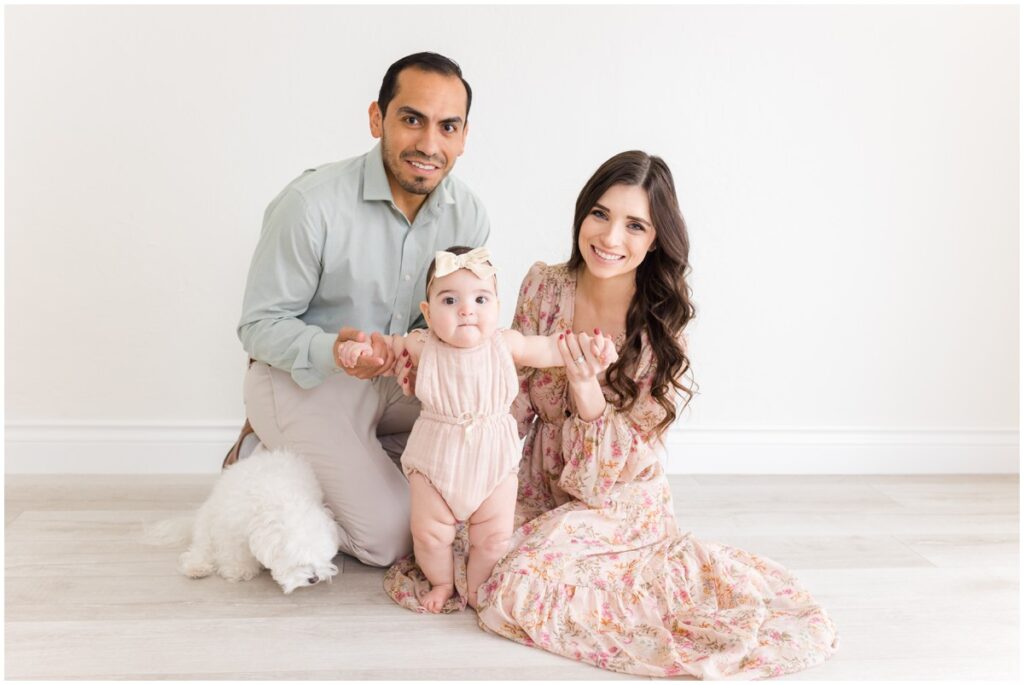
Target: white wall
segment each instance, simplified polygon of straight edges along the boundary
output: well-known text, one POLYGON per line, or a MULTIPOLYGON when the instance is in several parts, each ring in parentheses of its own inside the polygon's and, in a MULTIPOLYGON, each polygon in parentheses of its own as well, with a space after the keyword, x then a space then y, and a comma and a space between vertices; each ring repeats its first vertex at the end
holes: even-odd
POLYGON ((512 293, 533 260, 559 261, 568 256, 572 207, 577 191, 602 160, 623 149, 640 148, 663 156, 672 167, 691 234, 696 319, 691 354, 701 391, 670 437, 669 469, 678 472, 1017 471, 1019 404, 1019 23, 1017 7, 384 7, 8 7, 6 11, 6 340, 6 470, 215 470, 243 415, 240 393, 244 356, 234 332, 249 260, 266 203, 303 168, 362 153, 372 145, 365 112, 389 63, 408 53, 429 48, 458 59, 475 91, 468 146, 455 171, 481 195, 490 212, 503 292, 512 293))

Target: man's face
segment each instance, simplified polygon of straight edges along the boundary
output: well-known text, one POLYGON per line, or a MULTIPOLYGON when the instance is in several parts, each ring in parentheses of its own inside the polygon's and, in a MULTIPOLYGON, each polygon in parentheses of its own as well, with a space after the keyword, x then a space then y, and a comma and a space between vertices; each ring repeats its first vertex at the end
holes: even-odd
POLYGON ((464 85, 457 76, 447 76, 410 67, 398 73, 396 92, 383 116, 376 102, 370 105, 370 122, 372 136, 381 139, 383 161, 393 193, 397 195, 395 184, 406 194, 420 196, 428 195, 450 172, 465 146, 467 94, 464 85))

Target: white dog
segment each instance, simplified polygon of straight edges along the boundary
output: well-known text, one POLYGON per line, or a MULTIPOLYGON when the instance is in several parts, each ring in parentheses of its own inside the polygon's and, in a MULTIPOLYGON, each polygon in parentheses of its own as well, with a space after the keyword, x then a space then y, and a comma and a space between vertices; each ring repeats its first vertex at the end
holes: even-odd
POLYGON ((175 532, 176 527, 191 526, 191 546, 179 558, 179 568, 183 574, 195 578, 205 577, 214 572, 231 582, 253 579, 266 567, 285 593, 332 578, 339 571, 331 561, 338 552, 339 530, 329 510, 324 506, 322 491, 310 465, 299 456, 285 450, 269 452, 259 448, 250 456, 237 462, 222 473, 209 497, 192 518, 163 521, 147 531, 146 542, 163 545, 175 539, 182 542, 190 536, 184 531, 175 532))

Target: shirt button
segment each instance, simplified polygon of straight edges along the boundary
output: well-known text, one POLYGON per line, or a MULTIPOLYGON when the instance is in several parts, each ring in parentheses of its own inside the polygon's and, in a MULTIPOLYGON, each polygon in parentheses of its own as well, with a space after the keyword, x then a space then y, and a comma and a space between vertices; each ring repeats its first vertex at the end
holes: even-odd
POLYGON ((404 280, 408 282, 411 278, 410 274, 405 274, 404 276, 404 280))

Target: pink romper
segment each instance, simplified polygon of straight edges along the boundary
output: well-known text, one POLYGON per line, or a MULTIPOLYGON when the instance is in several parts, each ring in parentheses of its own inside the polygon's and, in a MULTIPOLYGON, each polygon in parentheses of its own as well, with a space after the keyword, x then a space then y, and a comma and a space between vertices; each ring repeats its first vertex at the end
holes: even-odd
POLYGON ((416 471, 426 477, 444 498, 457 520, 465 521, 506 477, 517 472, 521 456, 516 422, 509 410, 519 391, 517 368, 499 330, 488 340, 473 348, 458 348, 443 342, 431 331, 423 348, 417 369, 416 394, 422 404, 421 413, 414 425, 401 460, 406 475, 416 471))

